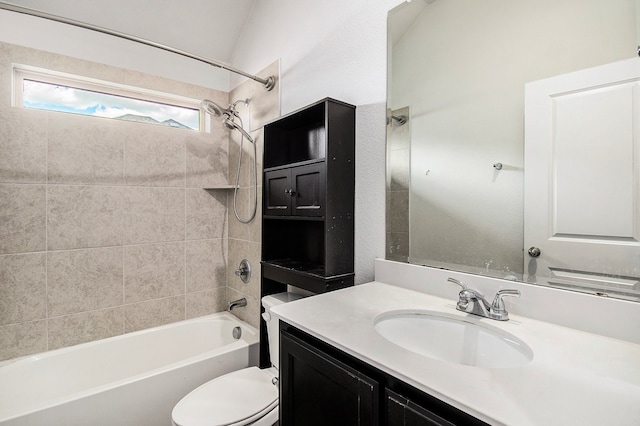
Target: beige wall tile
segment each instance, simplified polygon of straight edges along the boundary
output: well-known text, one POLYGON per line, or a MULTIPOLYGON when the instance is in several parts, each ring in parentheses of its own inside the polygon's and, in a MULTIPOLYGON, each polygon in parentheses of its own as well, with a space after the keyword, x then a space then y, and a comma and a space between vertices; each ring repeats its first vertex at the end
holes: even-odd
POLYGON ((389 161, 387 172, 390 181, 387 189, 393 191, 408 191, 410 182, 410 148, 393 150, 388 152, 389 161))
POLYGON ((13 109, 0 112, 0 182, 27 183, 46 183, 47 129, 47 114, 38 111, 17 108, 13 109))
POLYGON ((13 80, 11 63, 13 58, 13 45, 5 43, 0 43, 0 110, 8 110, 12 108, 12 80, 13 80))
POLYGON ((72 315, 53 318, 48 320, 48 342, 49 350, 60 348, 119 335, 123 333, 123 307, 80 313, 72 315))
POLYGON ((388 191, 387 196, 386 217, 387 229, 391 232, 400 232, 409 233, 409 225, 408 221, 409 215, 409 191, 388 191))
MULTIPOLYGON (((230 134, 229 153, 229 182, 235 185, 238 168, 238 164, 240 153, 240 146, 242 142, 242 157, 240 165, 240 178, 238 181, 240 187, 246 187, 253 184, 253 171, 254 145, 245 138, 241 138, 241 134, 235 131, 230 134)), ((256 156, 257 154, 257 146, 256 148, 256 156)))
POLYGON ((68 73, 119 83, 123 81, 123 70, 118 68, 99 63, 79 59, 50 52, 15 45, 11 45, 10 53, 12 60, 17 63, 68 73))
POLYGON ((257 190, 258 197, 256 218, 248 225, 249 229, 249 235, 248 239, 253 242, 257 242, 260 243, 262 239, 262 193, 263 187, 260 185, 257 190))
POLYGON ((185 246, 183 242, 176 243, 155 244, 132 246, 125 246, 124 251, 124 273, 125 303, 130 303, 184 294, 185 290, 185 246))
POLYGON ((226 286, 227 254, 227 240, 220 238, 215 239, 186 241, 186 293, 205 291, 226 286))
POLYGON ((127 185, 185 187, 185 144, 184 140, 188 130, 140 125, 134 131, 133 127, 125 139, 125 180, 127 185))
POLYGON ((48 252, 48 315, 52 317, 112 307, 122 305, 123 301, 123 247, 48 252))
POLYGON ((124 244, 135 244, 184 240, 185 230, 185 189, 163 188, 141 188, 127 187, 124 196, 124 244))
POLYGON ((263 174, 263 168, 264 146, 264 130, 265 129, 261 128, 250 133, 256 145, 257 159, 257 173, 258 171, 257 177, 258 185, 262 185, 263 174))
POLYGON ((46 320, 39 320, 37 321, 0 326, 0 361, 40 352, 47 350, 47 327, 46 320))
POLYGON ((244 297, 247 301, 247 306, 243 307, 237 307, 232 310, 231 313, 242 320, 257 328, 260 326, 260 306, 259 299, 254 298, 228 287, 227 292, 228 302, 236 300, 244 297))
POLYGON ((228 190, 218 190, 186 189, 186 239, 189 240, 219 238, 225 237, 227 229, 227 217, 226 210, 228 190))
POLYGON ((188 319, 223 311, 227 309, 226 296, 226 287, 222 287, 211 290, 186 294, 186 318, 188 319))
POLYGON ((409 253, 409 233, 402 233, 386 232, 386 253, 385 258, 389 260, 393 260, 398 261, 407 262, 409 253))
POLYGON ((222 105, 226 105, 228 97, 228 93, 191 84, 141 72, 132 70, 124 70, 124 78, 123 82, 128 85, 167 92, 168 93, 177 93, 183 96, 192 98, 197 101, 206 98, 212 99, 222 105))
MULTIPOLYGON (((256 84, 256 82, 249 80, 247 80, 232 90, 229 95, 229 103, 234 103, 238 101, 249 100, 248 104, 240 102, 236 106, 236 110, 241 120, 245 130, 248 132, 251 127, 251 115, 250 113, 253 100, 251 86, 256 84)), ((259 82, 257 85, 260 86, 259 82)))
MULTIPOLYGON (((267 122, 272 120, 280 116, 280 93, 279 86, 280 82, 276 80, 276 85, 274 89, 270 91, 265 90, 260 84, 251 84, 252 93, 251 96, 251 130, 255 130, 261 127, 267 122)), ((279 61, 275 61, 257 74, 260 78, 265 78, 272 75, 278 79, 280 66, 279 61)))
POLYGON ((186 186, 192 188, 207 188, 230 184, 228 171, 229 141, 229 131, 223 129, 221 124, 217 121, 212 124, 211 133, 191 133, 186 136, 186 186))
POLYGON ((45 185, 20 185, 0 184, 0 254, 41 251, 45 249, 46 235, 46 200, 45 185))
POLYGON ((48 186, 47 222, 48 248, 52 250, 122 245, 123 231, 122 209, 123 203, 122 194, 124 189, 116 187, 82 186, 48 186))
POLYGON ((227 269, 227 286, 251 297, 256 298, 260 298, 260 289, 261 275, 260 271, 261 247, 260 243, 255 243, 247 241, 236 240, 231 238, 228 240, 229 248, 229 266, 227 269), (235 271, 243 259, 248 259, 252 272, 249 283, 243 283, 239 276, 235 276, 235 271))
POLYGON ((0 325, 24 322, 46 318, 46 306, 46 257, 44 253, 33 253, 31 254, 9 255, 0 255, 0 325))
POLYGON ((48 165, 48 183, 77 184, 122 185, 124 181, 123 176, 123 166, 124 136, 130 127, 130 123, 124 123, 104 118, 91 117, 51 112, 49 116, 48 165))
MULTIPOLYGON (((253 188, 240 188, 236 191, 229 191, 228 212, 229 210, 229 237, 232 238, 244 240, 249 240, 250 234, 250 226, 239 221, 236 217, 234 211, 234 196, 235 198, 236 212, 241 219, 245 221, 249 219, 253 211, 253 207, 254 197, 253 188)), ((256 212, 256 217, 253 221, 260 220, 256 212)))
POLYGON ((182 296, 151 300, 127 305, 124 306, 125 318, 125 332, 131 332, 179 321, 185 319, 185 297, 182 296))
MULTIPOLYGON (((200 99, 206 97, 223 106, 229 105, 229 94, 209 89, 28 48, 0 43, 0 84, 0 123, 0 164, 0 360, 63 346, 120 334, 125 330, 132 331, 184 319, 187 311, 190 318, 226 309, 227 277, 228 190, 205 191, 200 188, 229 185, 229 131, 217 119, 210 122, 211 133, 201 133, 113 120, 10 107, 11 62, 20 63, 163 91, 200 99), (125 266, 128 286, 125 291, 125 266)), ((247 231, 239 230, 245 240, 259 235, 258 218, 247 231)), ((251 106, 238 105, 248 130, 251 119, 251 106)), ((262 132, 254 132, 252 136, 259 140, 262 132)), ((253 270, 260 271, 257 260, 253 270)))

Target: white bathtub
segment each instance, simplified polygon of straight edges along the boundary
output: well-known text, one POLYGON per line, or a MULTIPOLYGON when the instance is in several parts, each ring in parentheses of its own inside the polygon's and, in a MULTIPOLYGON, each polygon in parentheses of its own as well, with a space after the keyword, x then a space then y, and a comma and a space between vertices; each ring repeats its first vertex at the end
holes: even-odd
POLYGON ((158 426, 171 424, 171 409, 182 397, 201 384, 220 375, 258 363, 259 331, 229 314, 224 312, 211 315, 31 356, 0 366, 0 425, 44 425, 48 426, 97 425, 158 426), (238 326, 242 328, 242 336, 238 341, 232 337, 232 329, 238 326))

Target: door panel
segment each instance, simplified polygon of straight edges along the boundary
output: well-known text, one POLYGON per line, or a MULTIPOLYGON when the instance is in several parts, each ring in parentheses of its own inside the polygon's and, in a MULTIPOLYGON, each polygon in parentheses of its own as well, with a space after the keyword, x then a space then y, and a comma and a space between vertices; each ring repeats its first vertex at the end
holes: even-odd
POLYGON ((325 171, 324 163, 318 163, 292 168, 291 170, 293 185, 295 193, 292 199, 292 209, 295 215, 304 216, 324 216, 325 208, 324 196, 325 192, 325 171))
POLYGON ((552 172, 553 196, 553 235, 585 237, 634 237, 634 191, 637 185, 634 181, 634 137, 633 133, 634 93, 637 89, 637 82, 615 85, 556 96, 553 101, 553 126, 554 134, 552 160, 555 168, 552 172))
POLYGON ((289 169, 271 171, 265 172, 265 215, 291 215, 291 194, 288 192, 291 188, 291 182, 289 169))
POLYGON ((295 426, 299 425, 312 426, 338 425, 345 426, 378 426, 378 406, 376 398, 378 393, 378 382, 368 377, 304 342, 281 329, 280 340, 280 375, 281 379, 280 422, 282 426, 295 426))
POLYGON ((525 273, 550 277, 556 284, 595 288, 608 287, 616 291, 627 292, 640 291, 638 264, 640 260, 640 160, 640 61, 633 59, 559 76, 527 84, 525 88, 525 273), (537 259, 526 255, 529 247, 540 247, 541 254, 537 259))

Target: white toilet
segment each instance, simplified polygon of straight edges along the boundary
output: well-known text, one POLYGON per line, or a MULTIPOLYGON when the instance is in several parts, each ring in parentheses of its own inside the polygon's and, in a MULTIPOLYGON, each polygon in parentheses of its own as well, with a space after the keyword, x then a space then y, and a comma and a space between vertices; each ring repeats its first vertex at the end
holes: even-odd
POLYGON ((281 293, 262 297, 262 304, 265 309, 263 316, 267 325, 267 331, 272 367, 264 369, 256 367, 251 367, 229 373, 214 379, 200 386, 181 399, 172 410, 172 421, 174 426, 239 426, 243 425, 262 426, 270 426, 278 421, 278 401, 279 393, 277 383, 278 374, 279 336, 279 321, 271 318, 271 307, 303 297, 292 293, 281 293))

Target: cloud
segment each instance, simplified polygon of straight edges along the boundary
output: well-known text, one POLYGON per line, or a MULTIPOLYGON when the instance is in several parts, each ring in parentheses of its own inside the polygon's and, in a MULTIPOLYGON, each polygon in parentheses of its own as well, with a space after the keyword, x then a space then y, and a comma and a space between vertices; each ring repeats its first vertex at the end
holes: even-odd
POLYGON ((197 130, 199 121, 199 110, 157 103, 136 99, 52 84, 24 80, 23 99, 26 105, 38 108, 58 110, 96 116, 113 118, 128 114, 151 117, 160 122, 172 119, 197 130))

